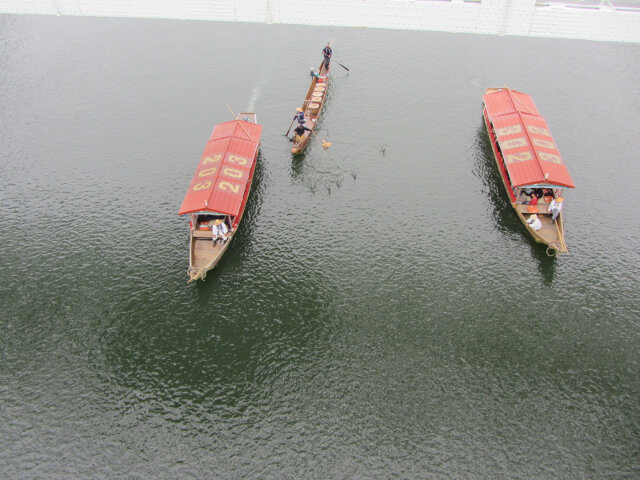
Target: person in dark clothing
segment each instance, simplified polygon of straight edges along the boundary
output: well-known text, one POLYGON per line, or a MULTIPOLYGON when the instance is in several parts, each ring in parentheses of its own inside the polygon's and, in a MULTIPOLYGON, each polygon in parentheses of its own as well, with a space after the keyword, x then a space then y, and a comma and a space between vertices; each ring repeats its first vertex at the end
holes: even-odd
POLYGON ((302 141, 303 136, 306 130, 307 131, 311 132, 311 129, 306 127, 303 125, 298 125, 294 131, 295 135, 294 134, 295 143, 299 145, 302 141))
POLYGON ((322 52, 324 56, 324 60, 325 72, 328 70, 332 54, 332 50, 329 42, 326 46, 322 51, 322 52))

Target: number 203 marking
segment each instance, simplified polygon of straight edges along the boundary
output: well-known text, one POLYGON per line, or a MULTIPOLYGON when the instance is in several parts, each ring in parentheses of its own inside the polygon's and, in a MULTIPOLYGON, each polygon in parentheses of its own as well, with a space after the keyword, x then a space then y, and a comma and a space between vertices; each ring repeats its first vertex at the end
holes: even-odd
POLYGON ((193 187, 193 191, 197 191, 209 188, 211 185, 211 181, 207 181, 205 182, 200 182, 194 185, 193 187))
POLYGON ((235 194, 239 193, 239 187, 241 187, 237 184, 234 184, 226 181, 223 181, 219 182, 218 186, 220 190, 228 190, 235 194))
POLYGON ((235 163, 239 165, 246 165, 248 161, 249 160, 245 157, 234 155, 229 155, 228 159, 227 160, 228 162, 235 163))

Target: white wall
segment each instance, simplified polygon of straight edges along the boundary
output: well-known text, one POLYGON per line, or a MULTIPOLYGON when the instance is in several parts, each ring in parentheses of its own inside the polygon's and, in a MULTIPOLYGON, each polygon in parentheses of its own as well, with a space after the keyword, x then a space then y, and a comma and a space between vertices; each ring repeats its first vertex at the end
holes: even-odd
POLYGON ((0 13, 162 18, 343 26, 478 33, 487 34, 537 36, 628 42, 640 42, 640 11, 617 11, 606 1, 602 7, 584 8, 554 3, 548 6, 536 6, 536 0, 484 0, 477 2, 457 0, 213 0, 0 0, 0 13))

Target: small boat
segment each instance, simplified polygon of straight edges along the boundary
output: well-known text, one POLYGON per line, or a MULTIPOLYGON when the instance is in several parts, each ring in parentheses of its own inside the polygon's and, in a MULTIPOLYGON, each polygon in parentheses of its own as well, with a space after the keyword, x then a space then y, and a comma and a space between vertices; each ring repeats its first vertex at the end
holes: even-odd
POLYGON ((243 214, 250 191, 259 150, 262 126, 257 124, 257 117, 255 113, 239 113, 235 120, 216 125, 205 148, 195 173, 179 211, 179 215, 190 215, 189 282, 205 278, 207 272, 215 267, 225 252, 237 230, 243 214))
POLYGON ((510 201, 519 218, 536 241, 547 245, 547 252, 562 253, 568 252, 564 237, 564 227, 562 210, 554 220, 549 208, 563 202, 562 189, 575 187, 544 118, 538 111, 533 100, 529 95, 507 88, 488 88, 483 97, 483 116, 496 162, 510 201))
POLYGON ((304 151, 311 139, 311 135, 315 135, 316 122, 322 109, 328 90, 328 86, 330 78, 330 67, 325 68, 323 61, 320 66, 317 73, 312 76, 312 80, 304 101, 301 108, 304 113, 305 121, 304 125, 311 130, 306 132, 300 137, 294 136, 294 143, 291 149, 291 154, 300 154, 304 151))

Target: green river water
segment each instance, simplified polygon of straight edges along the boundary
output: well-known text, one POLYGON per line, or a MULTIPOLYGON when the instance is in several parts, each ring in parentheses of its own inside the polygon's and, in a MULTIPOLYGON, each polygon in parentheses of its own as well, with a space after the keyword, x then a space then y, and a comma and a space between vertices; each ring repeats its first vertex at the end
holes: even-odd
POLYGON ((181 21, 3 15, 0 24, 0 478, 232 478, 236 479, 423 478, 640 478, 640 224, 635 199, 640 171, 640 45, 422 32, 181 21), (505 85, 530 94, 549 125, 577 188, 564 194, 568 255, 552 259, 529 237, 506 200, 481 117, 484 88, 505 85), (231 119, 233 111, 255 110, 264 128, 255 181, 243 223, 221 263, 204 281, 187 286, 188 222, 176 214, 214 124, 231 119), (334 58, 351 71, 335 66, 319 134, 334 144, 326 152, 315 142, 302 157, 292 159, 284 132, 308 88, 308 68, 320 64, 322 46, 335 36, 334 58))

